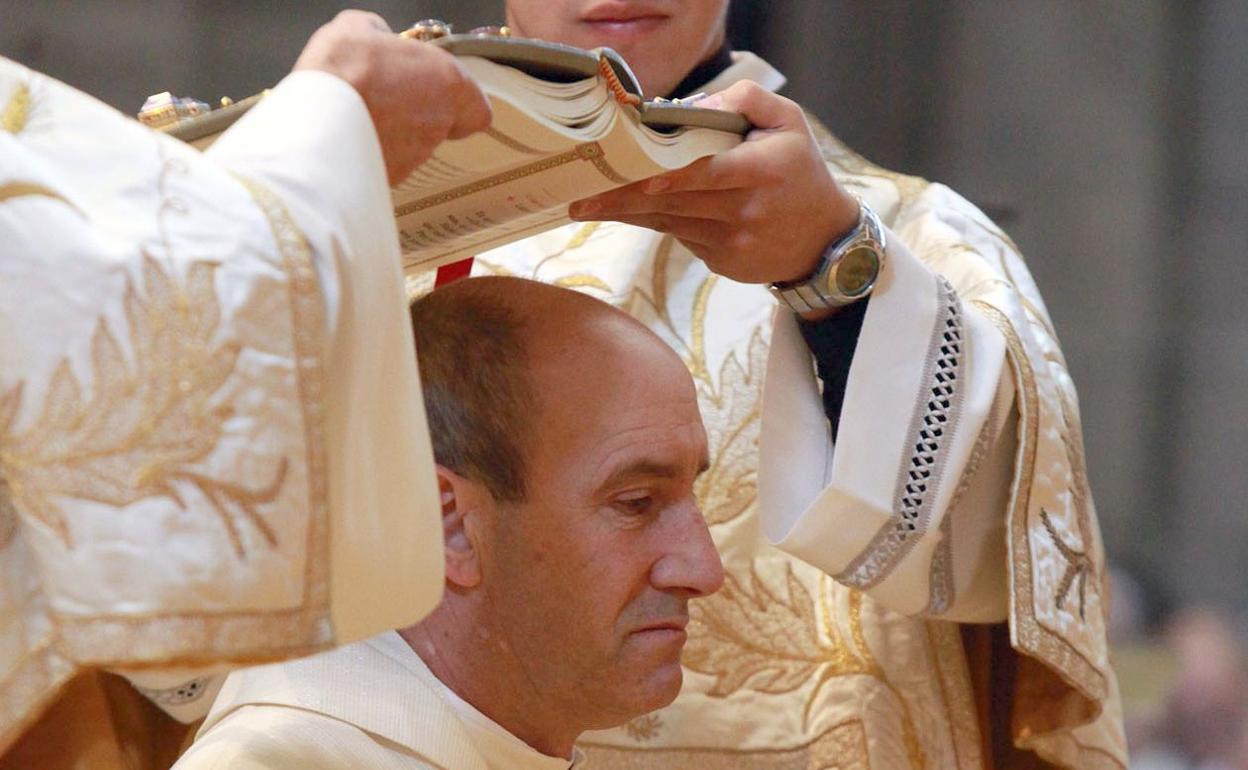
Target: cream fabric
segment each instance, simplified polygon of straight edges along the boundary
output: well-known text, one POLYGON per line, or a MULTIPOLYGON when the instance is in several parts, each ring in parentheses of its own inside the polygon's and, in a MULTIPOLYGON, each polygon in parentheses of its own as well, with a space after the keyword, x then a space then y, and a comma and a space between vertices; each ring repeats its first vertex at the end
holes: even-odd
POLYGON ((350 85, 323 73, 294 73, 204 156, 47 77, 0 58, 0 431, 0 752, 79 666, 158 669, 254 662, 302 654, 413 622, 437 602, 443 582, 436 489, 381 155, 366 109, 350 85))
POLYGON ((175 766, 179 770, 258 768, 313 770, 344 768, 475 770, 568 770, 579 764, 580 753, 571 760, 546 756, 527 746, 460 698, 436 678, 396 632, 387 632, 371 639, 302 660, 241 670, 230 675, 195 741, 175 766))
MULTIPOLYGON (((767 537, 783 549, 850 583, 847 566, 872 550, 878 532, 897 518, 899 477, 907 472, 916 453, 916 417, 926 416, 934 378, 930 365, 935 326, 950 322, 938 275, 923 266, 896 232, 889 231, 888 263, 872 296, 853 361, 838 432, 839 442, 855 451, 835 452, 828 431, 795 431, 786 426, 826 423, 819 394, 810 377, 810 354, 791 313, 777 315, 763 408, 760 514, 767 537)), ((932 473, 922 479, 926 516, 919 506, 910 542, 893 548, 910 548, 893 566, 862 564, 860 572, 881 571, 878 582, 858 581, 880 603, 906 615, 924 612, 930 601, 929 573, 941 533, 940 526, 982 431, 997 437, 1005 426, 1005 412, 992 410, 1000 386, 1002 402, 1009 404, 1014 395, 1006 370, 1004 339, 989 322, 970 307, 957 314, 957 358, 950 363, 954 393, 933 440, 939 464, 921 468, 932 473)), ((963 525, 953 545, 969 551, 954 563, 981 563, 989 597, 970 610, 955 603, 943 613, 950 619, 972 622, 1002 622, 1007 614, 1006 544, 1004 518, 1013 445, 1008 441, 993 440, 987 458, 998 472, 973 476, 975 485, 1001 491, 990 505, 961 506, 951 514, 965 516, 968 525, 986 518, 996 522, 988 537, 962 537, 963 525), (995 540, 995 547, 982 555, 976 553, 995 540)))
MULTIPOLYGON (((616 223, 573 224, 479 256, 473 274, 512 274, 574 287, 624 308, 650 326, 684 357, 697 386, 713 459, 697 490, 728 573, 724 590, 692 605, 684 690, 673 705, 614 730, 587 735, 582 743, 594 768, 977 768, 986 766, 969 670, 988 662, 967 659, 955 621, 1008 621, 1020 667, 1014 705, 1013 741, 1063 766, 1124 768, 1125 750, 1113 676, 1107 663, 1103 621, 1104 564, 1083 468, 1074 395, 1042 303, 1013 243, 975 208, 946 188, 872 166, 816 125, 828 165, 842 184, 871 203, 890 229, 889 259, 867 314, 850 376, 837 447, 832 446, 811 359, 790 313, 778 311, 766 289, 717 277, 671 237, 616 223), (931 472, 918 480, 907 477, 911 467, 931 472), (888 537, 900 523, 907 537, 888 537), (769 537, 800 559, 769 545, 769 537)), ((743 78, 777 89, 784 79, 759 58, 738 52, 734 65, 702 90, 715 91, 743 78)), ((408 286, 417 293, 428 278, 413 274, 408 286)))

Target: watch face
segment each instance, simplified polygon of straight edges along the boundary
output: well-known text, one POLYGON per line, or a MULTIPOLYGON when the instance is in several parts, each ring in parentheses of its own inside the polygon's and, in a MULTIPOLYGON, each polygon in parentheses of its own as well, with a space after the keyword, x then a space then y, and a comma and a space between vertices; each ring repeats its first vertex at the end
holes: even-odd
POLYGON ((874 247, 866 245, 858 245, 848 250, 839 261, 831 277, 834 283, 833 287, 837 293, 850 298, 856 298, 869 291, 878 277, 880 266, 879 254, 874 247))

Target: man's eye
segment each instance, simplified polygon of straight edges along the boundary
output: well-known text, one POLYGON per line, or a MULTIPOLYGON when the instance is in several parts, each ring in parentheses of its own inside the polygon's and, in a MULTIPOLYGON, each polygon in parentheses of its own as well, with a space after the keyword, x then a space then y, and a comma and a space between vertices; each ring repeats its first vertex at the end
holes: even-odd
POLYGON ((650 508, 654 499, 649 496, 639 496, 635 497, 617 498, 615 502, 616 507, 630 514, 642 514, 647 512, 650 508))

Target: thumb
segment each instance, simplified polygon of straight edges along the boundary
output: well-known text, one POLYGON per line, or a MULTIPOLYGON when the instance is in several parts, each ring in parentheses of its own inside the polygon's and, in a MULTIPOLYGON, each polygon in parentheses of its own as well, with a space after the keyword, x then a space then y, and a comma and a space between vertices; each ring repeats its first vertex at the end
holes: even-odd
POLYGON ((728 88, 697 101, 696 106, 700 108, 718 109, 740 113, 757 129, 772 130, 781 130, 791 128, 804 122, 804 117, 799 107, 792 101, 769 91, 752 81, 739 81, 728 88))
POLYGON ((466 84, 459 100, 459 106, 457 117, 448 134, 449 139, 458 139, 488 128, 492 121, 492 111, 487 98, 470 79, 466 84))

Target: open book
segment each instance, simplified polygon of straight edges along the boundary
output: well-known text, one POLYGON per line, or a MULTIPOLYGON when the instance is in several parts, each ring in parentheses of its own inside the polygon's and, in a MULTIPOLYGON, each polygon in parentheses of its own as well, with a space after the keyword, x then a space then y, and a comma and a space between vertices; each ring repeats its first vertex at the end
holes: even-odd
MULTIPOLYGON (((433 268, 566 223, 568 203, 666 171, 737 145, 750 125, 738 114, 661 101, 643 102, 639 85, 621 56, 606 48, 592 51, 527 39, 452 35, 431 42, 455 54, 489 99, 494 115, 489 129, 464 139, 446 142, 392 192, 405 269, 433 268)), ((180 122, 165 130, 202 148, 251 105, 241 103, 180 122)))

